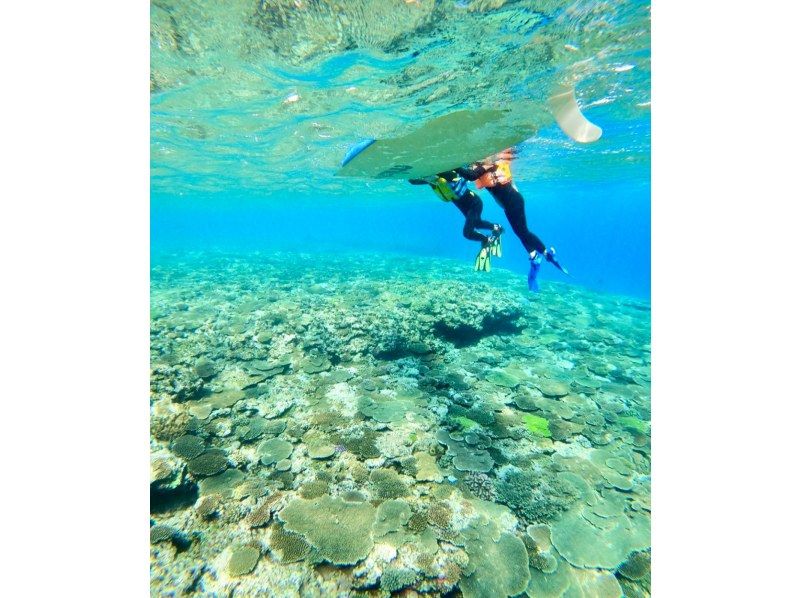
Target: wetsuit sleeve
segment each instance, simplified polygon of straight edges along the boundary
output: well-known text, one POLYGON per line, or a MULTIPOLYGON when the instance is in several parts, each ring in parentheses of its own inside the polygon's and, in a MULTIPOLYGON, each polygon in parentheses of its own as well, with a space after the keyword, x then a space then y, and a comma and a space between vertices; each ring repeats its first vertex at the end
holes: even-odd
POLYGON ((430 184, 426 181, 419 179, 409 179, 411 180, 407 181, 413 185, 421 185, 430 184))
POLYGON ((477 163, 467 167, 456 168, 456 171, 460 176, 469 181, 475 181, 487 172, 495 171, 497 166, 493 165, 487 169, 482 165, 477 163))

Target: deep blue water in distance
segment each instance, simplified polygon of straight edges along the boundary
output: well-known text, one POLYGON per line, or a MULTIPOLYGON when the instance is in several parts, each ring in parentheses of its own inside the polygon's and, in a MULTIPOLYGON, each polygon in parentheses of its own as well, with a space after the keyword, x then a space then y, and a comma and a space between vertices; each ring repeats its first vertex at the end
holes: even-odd
MULTIPOLYGON (((462 237, 463 216, 455 207, 439 201, 429 189, 410 185, 403 191, 391 191, 378 195, 292 195, 290 190, 279 190, 261 197, 228 195, 181 197, 153 196, 151 203, 151 240, 153 252, 212 249, 259 251, 347 252, 352 251, 394 252, 445 257, 472 262, 479 245, 462 237)), ((575 278, 566 281, 602 291, 648 298, 650 293, 650 184, 645 178, 631 181, 595 182, 516 182, 525 198, 530 229, 554 247, 575 278)), ((493 260, 493 267, 510 269, 521 274, 520 284, 524 286, 528 265, 526 253, 507 225, 504 214, 488 193, 479 192, 484 202, 484 218, 502 223, 508 229, 503 241, 504 257, 493 260)), ((542 279, 565 280, 564 276, 547 265, 542 270, 542 279)), ((353 182, 354 194, 359 188, 353 182)))

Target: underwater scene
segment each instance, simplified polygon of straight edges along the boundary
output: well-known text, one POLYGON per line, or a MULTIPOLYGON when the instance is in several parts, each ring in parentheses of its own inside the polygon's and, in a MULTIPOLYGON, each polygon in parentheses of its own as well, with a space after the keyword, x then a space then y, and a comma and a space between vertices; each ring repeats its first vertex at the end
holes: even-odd
POLYGON ((651 594, 650 363, 650 4, 636 1, 492 0, 235 0, 228 2, 151 0, 150 507, 150 587, 152 596, 405 597, 645 597, 651 594))

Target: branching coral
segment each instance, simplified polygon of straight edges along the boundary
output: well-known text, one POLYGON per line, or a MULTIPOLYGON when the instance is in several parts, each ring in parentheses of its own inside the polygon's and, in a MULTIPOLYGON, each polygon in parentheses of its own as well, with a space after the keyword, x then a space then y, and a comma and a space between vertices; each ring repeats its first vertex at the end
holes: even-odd
POLYGON ((493 501, 496 499, 496 494, 493 479, 484 473, 469 472, 464 479, 464 483, 474 496, 482 500, 493 501))
POLYGON ((519 518, 528 523, 545 522, 552 519, 574 502, 575 498, 574 490, 554 477, 549 479, 541 475, 514 467, 506 467, 502 471, 495 484, 498 501, 510 507, 519 518))
POLYGON ((370 475, 370 480, 373 494, 376 498, 383 499, 392 499, 402 497, 408 495, 408 488, 397 472, 391 469, 384 468, 374 470, 370 475))
POLYGON ((283 526, 277 525, 272 526, 269 543, 270 549, 276 554, 281 562, 294 562, 304 559, 311 552, 311 546, 305 541, 301 535, 292 533, 285 530, 283 526))
POLYGON ((252 509, 245 519, 245 523, 251 527, 261 527, 269 523, 272 514, 276 509, 280 500, 284 496, 284 492, 274 492, 268 496, 261 502, 252 509))
POLYGON ((323 495, 328 492, 328 483, 319 479, 305 483, 300 489, 300 495, 304 498, 315 498, 323 495))
POLYGON ((417 512, 412 514, 407 524, 407 528, 413 533, 418 534, 424 533, 423 532, 428 529, 428 522, 426 513, 422 512, 417 512))
POLYGON ((392 567, 384 570, 380 579, 380 585, 381 589, 391 592, 395 592, 414 584, 419 580, 419 576, 417 572, 411 569, 403 568, 396 568, 392 567))
POLYGON ((435 503, 427 510, 427 521, 433 525, 444 529, 449 528, 452 520, 452 511, 446 503, 435 503))

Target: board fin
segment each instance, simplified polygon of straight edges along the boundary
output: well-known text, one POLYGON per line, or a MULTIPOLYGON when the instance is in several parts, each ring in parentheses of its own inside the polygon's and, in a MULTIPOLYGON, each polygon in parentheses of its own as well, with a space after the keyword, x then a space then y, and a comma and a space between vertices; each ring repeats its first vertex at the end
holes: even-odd
POLYGON ((356 144, 349 149, 341 163, 342 168, 346 165, 358 155, 367 148, 377 141, 373 138, 367 138, 356 144))
POLYGON ((602 134, 602 129, 588 120, 581 111, 576 99, 573 86, 559 86, 548 100, 550 108, 561 130, 574 141, 581 143, 590 143, 598 140, 602 134))

